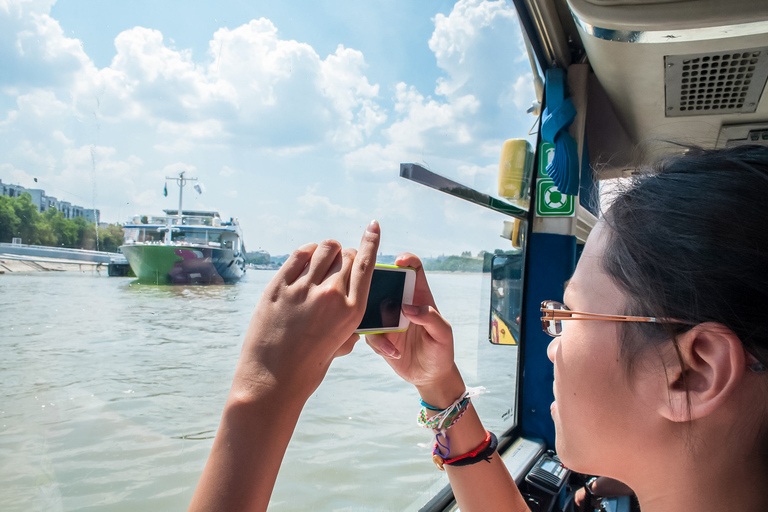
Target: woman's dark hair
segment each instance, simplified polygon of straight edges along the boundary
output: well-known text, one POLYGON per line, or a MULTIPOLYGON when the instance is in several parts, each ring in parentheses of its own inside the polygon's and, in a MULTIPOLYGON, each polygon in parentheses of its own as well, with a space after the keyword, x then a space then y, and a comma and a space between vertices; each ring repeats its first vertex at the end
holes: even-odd
MULTIPOLYGON (((746 349, 764 364, 768 365, 768 147, 746 145, 722 150, 689 149, 686 155, 660 161, 646 174, 633 178, 630 186, 617 195, 605 216, 609 236, 602 264, 605 271, 628 296, 627 314, 679 319, 693 325, 704 322, 716 322, 727 326, 740 338, 746 349)), ((637 355, 648 346, 638 343, 641 333, 660 343, 691 327, 680 324, 635 324, 623 325, 621 353, 629 375, 633 370, 637 355)))

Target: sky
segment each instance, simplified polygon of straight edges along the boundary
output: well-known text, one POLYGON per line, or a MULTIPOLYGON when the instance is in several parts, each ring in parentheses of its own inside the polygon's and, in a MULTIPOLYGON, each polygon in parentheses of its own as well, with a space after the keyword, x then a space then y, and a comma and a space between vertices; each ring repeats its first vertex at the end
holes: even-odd
POLYGON ((101 210, 101 221, 127 223, 135 215, 155 215, 178 206, 178 187, 170 181, 164 198, 165 178, 184 172, 204 185, 203 194, 184 188, 184 209, 211 209, 240 220, 247 250, 284 254, 307 242, 335 238, 345 246, 357 246, 364 228, 374 217, 382 224, 382 253, 409 251, 426 257, 508 247, 500 237, 504 217, 398 177, 400 162, 414 162, 482 191, 494 192, 502 141, 511 138, 527 138, 535 119, 525 111, 534 99, 531 73, 513 5, 502 0, 418 1, 275 1, 131 0, 0 0, 0 181, 41 189, 63 201, 101 210))

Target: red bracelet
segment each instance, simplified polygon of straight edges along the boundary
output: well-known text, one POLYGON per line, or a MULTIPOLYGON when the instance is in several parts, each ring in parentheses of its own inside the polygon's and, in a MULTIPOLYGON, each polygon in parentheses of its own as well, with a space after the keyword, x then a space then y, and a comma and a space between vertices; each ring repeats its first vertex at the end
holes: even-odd
MULTIPOLYGON (((444 464, 452 464, 461 460, 474 458, 486 450, 491 442, 492 436, 491 431, 486 431, 486 436, 484 440, 476 449, 457 457, 449 459, 444 459, 433 450, 433 460, 437 467, 442 471, 444 471, 444 464)), ((435 447, 437 450, 437 443, 435 447)))
POLYGON ((486 431, 486 436, 484 441, 474 450, 463 455, 450 459, 444 460, 444 463, 450 464, 463 459, 470 458, 477 456, 478 454, 486 449, 491 440, 491 433, 488 431, 486 431))

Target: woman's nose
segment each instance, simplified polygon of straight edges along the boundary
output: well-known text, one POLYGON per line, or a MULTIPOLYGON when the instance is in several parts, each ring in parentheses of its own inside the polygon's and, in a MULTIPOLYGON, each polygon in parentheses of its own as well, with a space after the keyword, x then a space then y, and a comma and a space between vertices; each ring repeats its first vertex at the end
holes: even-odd
POLYGON ((559 337, 556 337, 552 339, 552 340, 549 344, 547 350, 547 354, 550 361, 554 363, 557 347, 559 343, 559 337))

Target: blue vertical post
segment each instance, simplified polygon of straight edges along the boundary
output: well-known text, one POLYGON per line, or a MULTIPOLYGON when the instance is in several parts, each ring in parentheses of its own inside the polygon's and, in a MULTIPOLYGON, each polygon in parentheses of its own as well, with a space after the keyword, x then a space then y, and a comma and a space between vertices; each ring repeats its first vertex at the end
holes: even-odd
POLYGON ((550 411, 550 405, 554 399, 553 393, 554 369, 547 356, 547 347, 552 339, 540 329, 541 323, 540 303, 544 300, 553 300, 562 301, 565 281, 571 277, 575 268, 576 258, 576 236, 541 233, 531 233, 528 244, 527 295, 525 316, 526 322, 526 332, 523 364, 521 405, 519 422, 523 435, 545 439, 550 448, 555 446, 555 430, 550 411))

